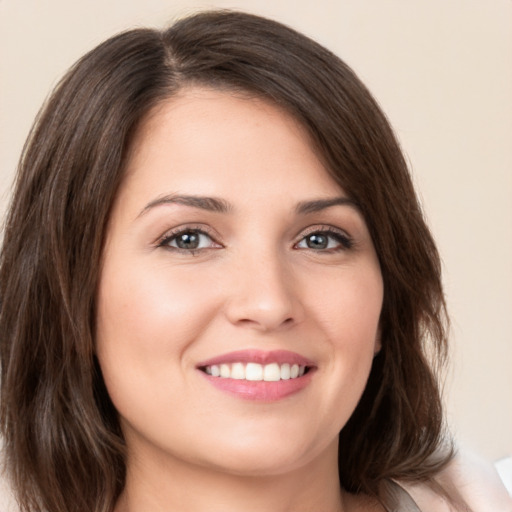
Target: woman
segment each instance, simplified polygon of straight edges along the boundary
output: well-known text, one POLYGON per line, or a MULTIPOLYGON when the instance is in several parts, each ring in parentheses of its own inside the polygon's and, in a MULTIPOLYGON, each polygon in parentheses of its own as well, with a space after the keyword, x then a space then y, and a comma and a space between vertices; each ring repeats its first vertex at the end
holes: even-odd
POLYGON ((367 90, 344 63, 311 40, 275 22, 242 13, 207 12, 180 21, 166 31, 134 30, 110 39, 81 59, 61 82, 43 110, 25 148, 5 232, 0 275, 1 296, 2 426, 8 467, 22 508, 27 511, 268 510, 418 510, 402 485, 419 482, 460 509, 464 506, 457 491, 439 477, 452 459, 451 443, 445 435, 436 375, 446 353, 445 314, 438 253, 423 219, 400 149, 385 118, 367 90))

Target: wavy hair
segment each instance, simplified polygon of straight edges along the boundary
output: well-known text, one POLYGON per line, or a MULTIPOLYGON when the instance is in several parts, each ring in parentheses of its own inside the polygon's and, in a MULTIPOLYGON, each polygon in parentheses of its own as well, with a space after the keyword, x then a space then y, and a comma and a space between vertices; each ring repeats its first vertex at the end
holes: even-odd
POLYGON ((444 450, 443 420, 437 373, 446 355, 446 319, 438 252, 424 220, 401 150, 384 114, 363 84, 343 61, 315 42, 278 22, 239 12, 217 11, 200 13, 181 20, 165 30, 135 29, 110 38, 79 60, 63 78, 39 114, 22 153, 0 257, 0 327, 1 395, 0 420, 7 466, 23 511, 80 512, 111 512, 125 482, 125 445, 116 412, 109 398, 94 353, 95 297, 106 228, 112 204, 122 179, 132 140, 139 124, 155 106, 190 84, 251 93, 283 107, 307 129, 318 154, 335 180, 361 208, 379 258, 384 284, 384 300, 381 318, 382 349, 375 359, 366 389, 352 417, 340 433, 339 464, 340 485, 348 491, 378 495, 385 480, 422 480, 431 478, 450 460, 450 449, 444 450))

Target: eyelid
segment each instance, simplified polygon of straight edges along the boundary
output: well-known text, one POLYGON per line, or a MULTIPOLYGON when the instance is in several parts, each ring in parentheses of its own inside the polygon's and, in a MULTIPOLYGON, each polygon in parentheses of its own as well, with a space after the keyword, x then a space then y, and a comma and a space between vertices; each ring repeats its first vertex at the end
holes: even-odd
MULTIPOLYGON (((220 238, 216 232, 210 227, 206 225, 192 223, 194 224, 182 224, 168 230, 155 241, 154 245, 157 247, 168 247, 177 251, 183 251, 188 252, 191 250, 177 248, 166 246, 166 242, 171 239, 176 237, 181 234, 187 232, 196 232, 207 236, 211 239, 213 243, 221 247, 224 245, 219 240, 220 238)), ((199 251, 204 249, 197 249, 194 251, 199 251)))
POLYGON ((329 224, 316 224, 307 227, 301 230, 297 236, 300 237, 306 236, 309 234, 319 232, 335 232, 343 235, 350 239, 351 237, 346 230, 329 224))
POLYGON ((294 243, 294 248, 298 244, 308 236, 316 233, 320 233, 329 235, 334 236, 338 236, 344 240, 339 242, 345 250, 353 248, 355 242, 353 238, 346 230, 330 225, 321 224, 310 226, 302 230, 294 243))
POLYGON ((352 236, 345 230, 335 226, 324 224, 319 224, 317 225, 313 225, 303 229, 300 232, 297 236, 297 241, 299 241, 303 238, 311 234, 316 233, 322 232, 333 233, 341 235, 348 239, 352 240, 352 236))

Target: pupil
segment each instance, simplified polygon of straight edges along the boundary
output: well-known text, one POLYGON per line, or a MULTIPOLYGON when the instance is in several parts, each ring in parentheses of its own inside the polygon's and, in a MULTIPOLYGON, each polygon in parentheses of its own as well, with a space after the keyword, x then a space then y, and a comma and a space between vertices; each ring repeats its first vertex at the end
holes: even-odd
POLYGON ((177 247, 184 249, 194 249, 198 247, 199 243, 199 237, 197 233, 185 233, 180 235, 176 241, 177 247))
POLYGON ((328 243, 328 239, 325 235, 314 234, 309 236, 307 240, 307 244, 309 248, 318 249, 324 249, 327 247, 328 243))

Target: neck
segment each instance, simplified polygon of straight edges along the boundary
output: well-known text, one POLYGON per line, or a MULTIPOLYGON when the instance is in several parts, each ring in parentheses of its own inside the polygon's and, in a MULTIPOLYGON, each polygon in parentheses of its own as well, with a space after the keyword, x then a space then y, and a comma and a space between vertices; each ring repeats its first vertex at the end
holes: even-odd
POLYGON ((141 459, 128 461, 125 489, 116 507, 115 512, 171 512, 176 511, 201 512, 208 510, 215 512, 259 512, 263 511, 276 512, 305 512, 313 510, 322 510, 322 512, 347 512, 338 480, 337 463, 337 450, 329 449, 329 451, 306 466, 280 474, 266 475, 238 475, 199 466, 166 456, 165 461, 145 458, 142 464, 141 459))

